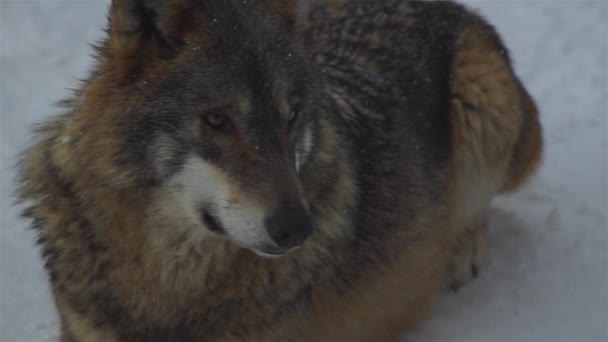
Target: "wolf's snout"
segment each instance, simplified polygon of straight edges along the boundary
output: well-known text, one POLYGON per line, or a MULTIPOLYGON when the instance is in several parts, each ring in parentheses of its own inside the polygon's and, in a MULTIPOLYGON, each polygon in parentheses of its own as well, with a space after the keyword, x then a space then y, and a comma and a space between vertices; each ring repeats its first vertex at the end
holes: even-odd
POLYGON ((301 206, 279 206, 265 221, 265 225, 268 232, 273 241, 281 248, 288 249, 300 246, 311 235, 312 229, 312 222, 309 214, 305 208, 301 206))

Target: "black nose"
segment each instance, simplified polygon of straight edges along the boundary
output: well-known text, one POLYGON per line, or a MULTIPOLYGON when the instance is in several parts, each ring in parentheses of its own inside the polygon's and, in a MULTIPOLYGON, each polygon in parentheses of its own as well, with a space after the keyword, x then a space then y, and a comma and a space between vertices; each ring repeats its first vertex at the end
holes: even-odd
POLYGON ((266 218, 265 222, 266 228, 270 236, 279 247, 287 249, 302 245, 312 232, 312 224, 310 216, 303 206, 279 206, 270 216, 266 218))

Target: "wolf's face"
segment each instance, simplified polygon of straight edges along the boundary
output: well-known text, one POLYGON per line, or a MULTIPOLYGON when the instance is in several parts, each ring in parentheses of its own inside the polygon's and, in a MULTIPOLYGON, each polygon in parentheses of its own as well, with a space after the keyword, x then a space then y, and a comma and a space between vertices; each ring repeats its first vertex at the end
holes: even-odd
POLYGON ((313 160, 321 96, 316 72, 291 34, 294 10, 290 1, 253 0, 247 1, 204 0, 196 1, 124 1, 114 1, 110 21, 109 60, 113 68, 130 71, 126 81, 135 84, 142 100, 128 110, 130 118, 123 129, 133 145, 131 152, 148 168, 141 171, 141 176, 168 190, 203 230, 226 237, 238 245, 265 255, 281 255, 303 244, 314 227, 301 184, 307 165, 313 160))
MULTIPOLYGON (((226 236, 241 246, 266 254, 282 254, 295 247, 300 246, 311 233, 312 225, 300 180, 306 164, 310 161, 316 139, 316 106, 310 103, 310 80, 288 74, 288 68, 281 71, 280 61, 267 65, 268 69, 250 74, 252 68, 265 66, 246 64, 241 66, 239 61, 223 65, 219 60, 213 63, 219 74, 210 78, 221 81, 210 88, 208 94, 203 91, 208 85, 209 79, 181 80, 175 83, 186 86, 178 92, 200 99, 192 100, 192 107, 184 106, 182 100, 172 104, 170 111, 184 113, 177 130, 161 132, 151 146, 150 157, 159 175, 164 175, 164 182, 193 216, 209 231, 226 236), (196 84, 199 80, 208 84, 196 84)), ((174 98, 171 94, 164 95, 161 89, 156 96, 159 108, 174 98)), ((296 52, 288 52, 295 59, 296 52)), ((188 69, 192 69, 194 64, 189 64, 188 69)))

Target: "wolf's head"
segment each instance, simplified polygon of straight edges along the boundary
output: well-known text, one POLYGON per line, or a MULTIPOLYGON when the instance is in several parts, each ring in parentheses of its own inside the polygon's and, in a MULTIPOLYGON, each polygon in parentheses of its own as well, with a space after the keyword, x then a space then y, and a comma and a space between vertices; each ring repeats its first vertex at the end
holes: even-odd
POLYGON ((87 126, 112 123, 112 135, 123 143, 114 160, 118 168, 130 170, 127 178, 144 185, 167 189, 190 217, 200 223, 200 229, 228 238, 238 245, 266 255, 281 255, 303 244, 314 227, 300 179, 315 153, 321 92, 317 74, 295 34, 295 0, 113 0, 110 14, 109 37, 102 50, 103 61, 87 88, 83 101, 95 103, 97 118, 89 118, 87 126))

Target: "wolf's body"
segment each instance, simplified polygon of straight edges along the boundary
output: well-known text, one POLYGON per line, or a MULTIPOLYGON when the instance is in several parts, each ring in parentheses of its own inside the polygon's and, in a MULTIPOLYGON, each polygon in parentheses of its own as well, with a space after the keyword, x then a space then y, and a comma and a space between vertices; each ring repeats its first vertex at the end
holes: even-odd
POLYGON ((493 195, 514 189, 534 171, 540 159, 542 141, 535 105, 514 74, 505 48, 492 28, 476 15, 451 2, 337 1, 310 7, 295 29, 296 5, 289 1, 170 0, 166 2, 118 0, 112 6, 109 37, 100 48, 99 66, 69 105, 70 111, 39 129, 40 142, 28 151, 22 162, 22 199, 34 201, 25 214, 33 219, 61 318, 63 341, 379 341, 389 339, 426 316, 435 296, 447 285, 456 286, 476 274, 482 249, 485 212, 493 195), (264 217, 269 216, 314 225, 311 237, 306 224, 293 229, 264 217), (208 116, 218 102, 238 114, 208 116), (277 247, 296 247, 306 239, 302 246, 281 257, 270 258, 277 247), (289 114, 288 128, 281 124, 281 116, 298 111, 299 117, 289 114))

